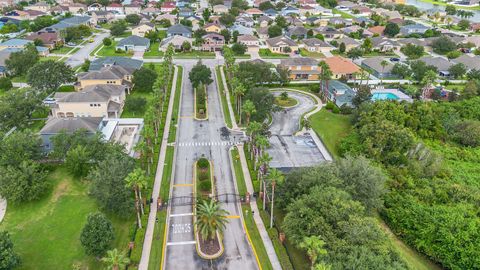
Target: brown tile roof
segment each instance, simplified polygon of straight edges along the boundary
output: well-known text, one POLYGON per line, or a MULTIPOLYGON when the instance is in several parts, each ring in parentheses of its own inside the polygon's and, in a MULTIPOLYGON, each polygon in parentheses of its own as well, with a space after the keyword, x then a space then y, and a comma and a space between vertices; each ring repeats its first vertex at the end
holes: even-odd
POLYGON ((368 28, 369 31, 375 34, 377 34, 382 35, 385 28, 385 26, 375 26, 368 28))
POLYGON ((360 68, 351 61, 345 58, 338 56, 335 56, 327 58, 324 61, 328 64, 332 73, 337 74, 350 74, 361 71, 360 70, 360 68))

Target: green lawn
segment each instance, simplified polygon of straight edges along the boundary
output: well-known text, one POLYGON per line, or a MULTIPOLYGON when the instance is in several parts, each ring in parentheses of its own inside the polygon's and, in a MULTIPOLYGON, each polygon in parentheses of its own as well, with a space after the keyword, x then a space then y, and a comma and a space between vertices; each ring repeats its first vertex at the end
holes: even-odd
MULTIPOLYGON (((444 6, 448 5, 452 5, 454 4, 450 3, 447 3, 442 1, 428 0, 420 0, 421 2, 432 3, 432 4, 444 6)), ((454 6, 458 9, 473 10, 480 10, 480 6, 476 5, 477 6, 468 7, 470 6, 464 6, 454 5, 454 6)))
MULTIPOLYGON (((125 106, 121 115, 121 118, 141 118, 145 115, 146 108, 141 108, 137 111, 133 111, 129 110, 125 106)), ((153 98, 153 93, 151 92, 145 92, 137 91, 133 90, 130 94, 126 96, 126 100, 128 100, 134 98, 140 98, 138 97, 145 98, 147 101, 153 98)))
MULTIPOLYGON (((102 264, 92 257, 86 255, 79 239, 81 231, 86 221, 87 214, 98 211, 95 200, 88 196, 88 184, 72 178, 64 168, 59 167, 48 175, 53 187, 51 194, 40 200, 20 205, 9 204, 5 219, 0 225, 0 230, 6 230, 10 232, 15 246, 15 250, 20 254, 22 261, 21 269, 71 269, 74 262, 82 265, 82 269, 103 269, 102 264)), ((128 246, 130 228, 133 220, 122 221, 109 216, 114 225, 116 238, 113 246, 123 250, 128 246)))
POLYGON ((244 175, 242 170, 241 163, 239 158, 239 154, 238 150, 235 146, 231 152, 233 167, 236 177, 236 178, 238 193, 241 196, 245 196, 247 192, 247 190, 244 175))
POLYGON ((71 53, 74 53, 80 49, 78 47, 72 48, 73 47, 61 46, 63 47, 55 48, 55 49, 51 51, 51 53, 56 54, 66 54, 72 51, 71 53))
POLYGON ((311 52, 303 48, 301 48, 300 51, 301 56, 305 57, 318 58, 323 58, 326 56, 321 53, 315 52, 311 52))
POLYGON ((276 53, 271 52, 269 49, 260 49, 259 52, 260 57, 263 58, 289 58, 289 55, 284 54, 276 53))
POLYGON ((194 91, 195 93, 195 117, 198 119, 207 119, 208 117, 208 105, 207 90, 205 86, 201 85, 201 86, 196 87, 194 91))
POLYGON ((25 82, 26 84, 27 80, 26 79, 26 75, 21 75, 13 77, 10 78, 13 83, 18 82, 25 82))
POLYGON ((352 127, 350 120, 350 116, 343 115, 339 114, 335 114, 325 109, 323 109, 310 117, 310 122, 313 129, 318 135, 322 140, 326 147, 333 156, 335 158, 339 157, 338 149, 338 145, 343 138, 349 133, 352 127))
POLYGON ((210 59, 214 59, 215 57, 215 53, 211 52, 197 51, 191 51, 189 52, 182 52, 176 53, 174 54, 174 58, 187 59, 194 58, 210 59))
POLYGON ((252 215, 250 206, 245 203, 242 207, 243 215, 245 223, 246 228, 248 231, 249 236, 252 244, 258 257, 262 270, 268 270, 273 268, 269 259, 261 237, 252 215))
MULTIPOLYGON (((97 52, 98 56, 124 56, 129 57, 133 55, 133 53, 123 51, 119 53, 117 53, 115 48, 117 43, 117 41, 112 41, 112 44, 109 46, 104 46, 97 52)), ((104 44, 100 45, 101 46, 104 44)))
POLYGON ((340 14, 342 18, 348 19, 352 19, 355 18, 355 17, 345 12, 335 9, 332 10, 333 14, 340 14))
POLYGON ((159 47, 160 43, 158 42, 157 42, 150 44, 150 46, 149 51, 148 51, 144 53, 144 58, 159 58, 163 57, 164 53, 161 51, 159 51, 159 47))
MULTIPOLYGON (((50 60, 57 61, 62 57, 56 56, 48 56, 46 57, 41 57, 39 58, 39 62, 49 61, 50 60)), ((65 57, 64 59, 66 59, 65 57)))
POLYGON ((183 68, 182 66, 177 66, 177 77, 175 94, 174 99, 174 103, 172 112, 172 116, 170 128, 170 133, 168 138, 168 142, 170 143, 175 141, 176 139, 176 126, 178 122, 180 103, 181 92, 182 88, 183 68))
POLYGON ((284 99, 280 97, 275 97, 274 103, 278 106, 286 108, 291 107, 297 105, 298 101, 296 99, 289 97, 286 98, 288 99, 284 99))
POLYGON ((226 95, 220 70, 220 66, 216 66, 215 69, 217 80, 218 89, 221 99, 222 107, 224 114, 226 126, 231 129, 233 126, 231 119, 230 110, 229 111, 226 95))

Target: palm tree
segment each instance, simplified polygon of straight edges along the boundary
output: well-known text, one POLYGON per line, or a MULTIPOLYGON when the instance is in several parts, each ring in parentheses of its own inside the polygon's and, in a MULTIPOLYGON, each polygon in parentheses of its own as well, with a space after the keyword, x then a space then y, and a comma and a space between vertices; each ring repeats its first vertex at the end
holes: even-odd
POLYGON ((261 123, 254 121, 252 122, 250 122, 246 129, 247 137, 248 135, 250 137, 250 141, 248 145, 249 147, 249 151, 252 151, 253 146, 255 143, 256 138, 258 134, 262 131, 263 127, 261 123))
POLYGON ((254 165, 256 164, 258 160, 258 156, 261 155, 264 150, 270 146, 270 145, 269 141, 267 137, 262 135, 259 135, 256 140, 255 144, 255 148, 253 152, 256 152, 256 155, 254 155, 254 165))
POLYGON ((110 270, 117 270, 125 268, 125 266, 129 264, 130 263, 130 259, 126 256, 124 252, 120 253, 117 249, 115 249, 107 251, 107 256, 101 259, 102 261, 103 262, 107 264, 107 269, 110 270))
POLYGON ((239 115, 241 113, 242 97, 245 95, 246 91, 246 89, 243 84, 239 83, 235 88, 233 91, 234 94, 236 98, 236 109, 239 115))
POLYGON ((284 176, 282 172, 277 169, 273 168, 274 169, 270 169, 268 175, 268 179, 271 183, 272 187, 271 209, 270 226, 271 229, 273 226, 273 215, 274 203, 274 199, 275 187, 277 183, 282 183, 284 180, 284 176))
POLYGON ((299 247, 306 250, 309 258, 311 262, 311 268, 314 269, 318 259, 321 255, 326 255, 327 251, 324 247, 325 243, 320 237, 316 236, 312 236, 308 237, 305 237, 301 243, 300 242, 299 247))
POLYGON ((143 216, 144 213, 141 192, 141 190, 147 186, 147 179, 143 170, 139 168, 136 168, 135 170, 128 174, 126 178, 125 177, 126 187, 131 188, 134 190, 135 198, 135 205, 137 213, 137 221, 139 228, 142 228, 141 221, 140 212, 143 216))
POLYGON ((265 211, 266 206, 265 199, 265 180, 263 176, 267 171, 268 169, 269 163, 271 162, 272 158, 267 152, 264 152, 258 159, 258 164, 259 164, 257 172, 257 178, 260 182, 260 186, 259 190, 262 191, 262 185, 263 187, 263 208, 265 211))
POLYGON ((429 90, 433 85, 437 79, 437 74, 436 72, 432 70, 428 70, 425 74, 421 82, 421 83, 424 87, 423 88, 422 94, 422 98, 426 98, 426 95, 429 90))
POLYGON ((250 120, 250 118, 252 114, 256 113, 256 109, 254 103, 250 100, 246 100, 242 107, 242 109, 246 116, 246 124, 248 127, 250 120))
POLYGON ((320 82, 320 90, 325 96, 326 98, 326 91, 328 91, 328 82, 333 74, 329 66, 325 61, 322 61, 317 65, 321 68, 319 76, 320 82), (324 84, 325 86, 327 88, 324 88, 324 84))
MULTIPOLYGON (((384 72, 385 67, 389 64, 385 59, 383 60, 382 60, 380 64, 382 67, 382 75, 384 72)), ((382 86, 383 84, 383 76, 380 77, 381 83, 382 86)))
POLYGON ((197 206, 196 219, 196 225, 204 241, 208 239, 212 240, 216 237, 216 232, 222 234, 225 228, 227 221, 227 217, 225 216, 229 213, 226 210, 222 209, 218 203, 212 200, 208 201, 204 200, 197 206))

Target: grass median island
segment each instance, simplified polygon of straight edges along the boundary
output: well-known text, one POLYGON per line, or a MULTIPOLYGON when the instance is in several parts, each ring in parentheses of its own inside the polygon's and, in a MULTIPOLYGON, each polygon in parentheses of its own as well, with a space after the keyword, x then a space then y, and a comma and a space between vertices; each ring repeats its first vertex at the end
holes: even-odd
POLYGON ((216 66, 215 69, 217 79, 217 83, 219 92, 221 99, 222 108, 224 115, 226 125, 229 129, 233 127, 233 125, 231 120, 230 111, 228 107, 227 99, 225 89, 223 83, 224 82, 221 76, 220 66, 216 66))
POLYGON ((179 116, 180 102, 181 93, 182 89, 183 67, 181 66, 177 66, 177 77, 175 94, 174 99, 170 129, 170 133, 168 138, 168 142, 170 143, 175 141, 176 139, 176 133, 178 120, 179 116))
POLYGON ((285 98, 281 97, 276 97, 274 101, 274 104, 281 107, 286 108, 292 107, 298 104, 298 102, 296 99, 289 97, 285 98))
POLYGON ((208 199, 209 195, 213 193, 212 189, 213 183, 211 172, 211 165, 209 160, 205 158, 200 158, 196 163, 195 167, 196 171, 196 180, 195 178, 196 184, 195 182, 197 189, 197 196, 204 199, 208 199))
POLYGON ((243 173, 239 156, 239 153, 237 147, 233 147, 231 154, 234 172, 236 177, 237 188, 239 195, 243 197, 244 196, 246 195, 247 191, 245 180, 243 173))
POLYGON ((198 119, 202 120, 206 120, 208 117, 208 113, 207 94, 206 87, 202 84, 199 85, 199 86, 195 88, 195 117, 198 119))

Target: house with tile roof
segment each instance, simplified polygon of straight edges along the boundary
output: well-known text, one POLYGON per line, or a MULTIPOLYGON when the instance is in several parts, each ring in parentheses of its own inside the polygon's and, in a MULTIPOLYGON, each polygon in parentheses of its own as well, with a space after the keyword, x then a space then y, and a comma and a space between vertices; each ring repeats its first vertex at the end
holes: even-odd
POLYGON ((272 38, 266 40, 267 47, 270 51, 275 53, 290 54, 290 53, 298 50, 298 46, 296 42, 291 39, 287 37, 281 36, 272 38))
POLYGON ((292 80, 319 80, 320 69, 318 66, 318 60, 312 58, 302 57, 297 57, 293 58, 282 59, 279 66, 288 70, 289 72, 289 78, 292 80))
POLYGON ((77 90, 86 88, 88 86, 103 84, 108 85, 119 85, 123 86, 128 92, 133 87, 132 83, 134 68, 125 67, 118 65, 111 66, 107 66, 100 69, 81 73, 77 77, 78 81, 75 86, 77 90))
POLYGON ((332 78, 335 79, 339 79, 343 77, 347 79, 352 79, 358 77, 361 69, 350 60, 339 56, 335 56, 331 57, 328 57, 324 59, 325 62, 329 67, 332 72, 332 78))

